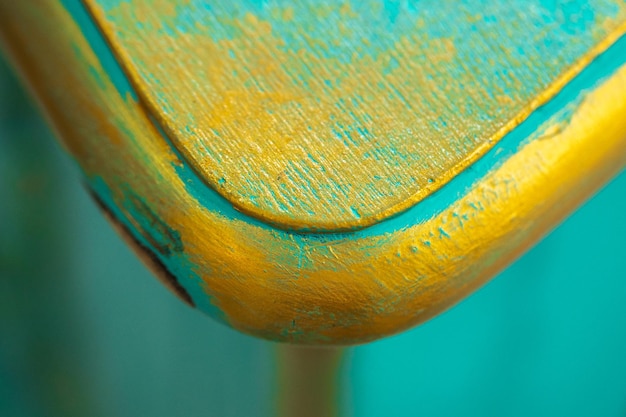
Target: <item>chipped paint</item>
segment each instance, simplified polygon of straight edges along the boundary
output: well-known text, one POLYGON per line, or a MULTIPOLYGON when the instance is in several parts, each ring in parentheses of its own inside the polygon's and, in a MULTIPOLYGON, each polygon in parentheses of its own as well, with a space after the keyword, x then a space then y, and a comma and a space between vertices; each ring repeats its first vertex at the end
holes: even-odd
POLYGON ((81 166, 94 193, 140 245, 153 254, 164 267, 173 274, 198 308, 239 330, 265 338, 296 343, 339 344, 362 343, 400 331, 428 319, 478 287, 539 238, 626 164, 626 72, 623 39, 597 59, 614 58, 585 76, 593 80, 587 84, 569 84, 573 91, 542 108, 500 141, 485 156, 430 197, 396 217, 355 232, 326 234, 285 231, 239 212, 192 169, 133 91, 130 83, 125 88, 117 64, 96 52, 98 43, 84 35, 95 36, 93 21, 81 18, 85 11, 78 1, 42 1, 38 4, 0 1, 0 39, 50 117, 68 149, 81 166))
POLYGON ((136 89, 174 145, 200 178, 243 212, 281 228, 308 231, 342 231, 367 227, 409 208, 432 193, 481 156, 533 110, 548 100, 593 58, 626 30, 626 3, 611 0, 579 1, 560 4, 541 0, 452 2, 361 0, 235 1, 189 0, 176 2, 139 0, 130 1, 90 0, 86 2, 136 89))

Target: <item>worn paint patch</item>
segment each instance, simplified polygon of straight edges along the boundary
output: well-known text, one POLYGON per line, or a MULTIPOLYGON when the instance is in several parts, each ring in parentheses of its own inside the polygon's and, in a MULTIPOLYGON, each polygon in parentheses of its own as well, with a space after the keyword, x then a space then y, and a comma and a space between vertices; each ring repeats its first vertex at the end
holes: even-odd
POLYGON ((85 187, 107 219, 111 222, 121 235, 126 239, 128 244, 135 249, 139 257, 143 259, 167 288, 169 289, 183 301, 192 307, 195 307, 195 303, 187 291, 178 281, 175 275, 170 272, 167 268, 153 252, 150 248, 145 247, 139 240, 135 238, 132 232, 125 226, 124 222, 117 218, 114 213, 110 210, 97 194, 87 186, 85 187))
POLYGON ((626 67, 618 65, 600 83, 589 83, 587 92, 570 96, 573 100, 554 112, 518 143, 520 148, 485 169, 458 198, 450 199, 426 217, 404 218, 404 224, 386 229, 383 224, 354 233, 326 234, 305 234, 276 229, 233 210, 218 194, 199 183, 185 159, 168 143, 136 97, 115 84, 70 13, 53 0, 34 5, 29 2, 0 2, 0 38, 43 104, 67 146, 85 172, 89 185, 127 230, 174 275, 200 309, 242 331, 265 338, 298 343, 340 344, 359 343, 395 333, 428 319, 478 287, 553 226, 560 219, 626 164, 626 67), (130 191, 140 203, 128 203, 130 191), (166 242, 169 252, 158 247, 166 242))
POLYGON ((87 4, 144 101, 182 155, 204 181, 243 212, 280 227, 308 231, 341 231, 368 226, 408 208, 433 192, 490 149, 502 137, 549 97, 625 30, 626 4, 611 0, 556 2, 539 0, 458 2, 359 0, 240 1, 133 1, 87 0, 87 4))

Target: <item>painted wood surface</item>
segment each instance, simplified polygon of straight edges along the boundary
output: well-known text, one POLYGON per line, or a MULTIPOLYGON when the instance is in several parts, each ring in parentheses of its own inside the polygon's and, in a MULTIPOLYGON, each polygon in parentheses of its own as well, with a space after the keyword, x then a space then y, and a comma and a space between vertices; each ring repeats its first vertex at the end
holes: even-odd
MULTIPOLYGON (((449 176, 447 186, 397 216, 359 231, 336 233, 304 233, 274 228, 272 220, 247 216, 220 195, 220 190, 186 153, 190 150, 174 142, 173 127, 163 122, 172 110, 159 102, 158 113, 126 56, 118 51, 119 59, 110 51, 100 30, 105 26, 91 2, 95 21, 81 3, 68 0, 60 4, 42 0, 39 5, 0 2, 1 34, 5 45, 49 114, 70 152, 77 158, 95 195, 133 242, 161 272, 166 282, 190 303, 239 330, 270 339, 302 343, 358 343, 395 333, 431 317, 479 286, 542 235, 623 166, 626 159, 625 99, 626 85, 625 52, 620 3, 591 2, 579 5, 594 17, 584 24, 558 4, 550 15, 563 31, 561 42, 575 29, 564 30, 574 21, 590 27, 576 35, 585 46, 578 52, 565 48, 566 53, 524 97, 521 90, 511 105, 509 119, 498 112, 500 122, 477 119, 477 143, 453 155, 438 155, 443 171, 432 180, 449 176), (480 147, 488 153, 460 174, 454 171, 460 160, 469 161, 480 147), (563 87, 556 96, 522 122, 518 109, 531 109, 557 92, 555 85, 563 87), (484 133, 498 124, 509 124, 509 133, 501 138, 484 133), (599 57, 587 66, 588 59, 605 49, 599 57), (578 76, 563 86, 578 71, 578 76)), ((429 146, 447 147, 454 141, 453 135, 432 142, 429 146)), ((512 55, 495 51, 494 62, 506 61, 512 55)), ((408 185, 411 164, 403 162, 408 185)), ((301 208, 309 201, 305 187, 301 208)), ((339 211, 333 221, 342 222, 339 211)), ((118 40, 110 38, 114 50, 118 40)), ((267 154, 271 162, 275 150, 267 154)))
POLYGON ((540 1, 472 1, 466 2, 361 0, 357 1, 210 1, 90 0, 86 2, 136 90, 181 155, 209 185, 245 213, 284 228, 325 231, 367 226, 414 205, 477 159, 537 107, 554 95, 568 80, 626 29, 626 4, 610 0, 556 4, 540 1))
MULTIPOLYGON (((273 344, 239 334, 184 306, 156 282, 107 224, 85 191, 71 159, 61 154, 37 113, 6 119, 25 106, 0 80, 0 130, 0 192, 11 197, 0 203, 0 415, 16 417, 67 417, 68 411, 54 407, 65 399, 75 406, 75 389, 63 389, 69 373, 79 376, 85 415, 96 417, 129 417, 148 415, 156 417, 216 415, 228 417, 275 416, 272 405, 273 344), (52 195, 49 188, 21 187, 28 175, 15 156, 16 149, 38 158, 32 162, 46 167, 45 178, 60 188, 52 195), (46 353, 48 369, 59 369, 61 379, 53 374, 48 385, 37 358, 31 363, 28 352, 41 351, 43 332, 63 353, 62 357, 46 353), (62 231, 59 241, 15 247, 21 235, 37 240, 42 228, 62 231), (32 277, 23 274, 33 268, 49 269, 32 277), (48 268, 51 255, 58 257, 59 268, 48 268), (34 140, 21 140, 31 129, 34 140), (55 205, 57 210, 42 210, 55 205)), ((391 338, 353 348, 340 378, 346 394, 341 403, 342 417, 486 416, 492 415, 551 417, 555 415, 623 417, 626 367, 626 327, 620 324, 626 313, 625 248, 626 244, 626 171, 509 269, 459 305, 426 324, 391 338), (452 392, 456 401, 448 401, 452 392)))

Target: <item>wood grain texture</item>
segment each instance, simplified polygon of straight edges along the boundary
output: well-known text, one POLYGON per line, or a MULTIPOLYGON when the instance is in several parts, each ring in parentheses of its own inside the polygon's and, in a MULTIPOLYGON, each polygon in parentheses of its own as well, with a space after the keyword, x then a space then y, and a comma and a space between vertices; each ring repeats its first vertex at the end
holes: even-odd
POLYGON ((374 224, 417 203, 469 165, 546 100, 626 29, 626 4, 612 0, 560 2, 537 0, 502 1, 490 0, 473 1, 305 0, 292 1, 138 0, 86 0, 91 11, 137 91, 179 152, 208 185, 245 213, 282 228, 309 231, 349 230, 374 224))
POLYGON ((338 233, 303 233, 280 229, 241 213, 214 191, 162 131, 126 77, 81 3, 76 0, 25 2, 0 1, 0 40, 39 100, 66 145, 83 170, 90 188, 137 242, 175 276, 197 308, 241 331, 267 339, 306 344, 343 344, 362 343, 389 335, 423 322, 476 289, 548 231, 555 224, 626 165, 626 37, 616 41, 551 100, 494 145, 490 151, 438 191, 398 216, 359 231, 338 233))

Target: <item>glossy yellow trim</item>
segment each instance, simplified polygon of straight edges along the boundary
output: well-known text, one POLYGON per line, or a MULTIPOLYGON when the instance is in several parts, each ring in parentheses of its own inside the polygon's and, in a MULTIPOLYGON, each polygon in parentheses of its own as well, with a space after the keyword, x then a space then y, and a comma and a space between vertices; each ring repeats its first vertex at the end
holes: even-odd
POLYGON ((99 178, 107 185, 114 205, 138 239, 150 240, 140 220, 146 215, 170 225, 180 237, 183 252, 170 252, 167 247, 157 254, 165 264, 185 261, 189 269, 177 271, 177 277, 192 295, 197 306, 207 311, 217 306, 225 322, 242 331, 270 339, 300 343, 345 344, 365 342, 406 329, 428 319, 476 289, 537 240, 626 164, 626 66, 569 110, 571 117, 558 117, 546 123, 522 149, 476 184, 468 194, 429 221, 386 234, 360 238, 322 239, 285 232, 226 217, 199 204, 176 171, 181 162, 150 121, 142 106, 129 95, 121 96, 71 17, 55 2, 44 2, 35 8, 25 2, 0 3, 0 37, 89 179, 99 178), (137 212, 134 201, 140 201, 144 212, 137 212))
MULTIPOLYGON (((226 223, 220 227, 227 248, 234 248, 224 269, 205 278, 206 287, 233 326, 249 333, 271 338, 294 322, 293 334, 285 334, 284 339, 292 341, 342 343, 363 342, 400 331, 424 321, 457 301, 485 282, 545 234, 585 199, 625 166, 626 156, 626 67, 585 98, 568 122, 554 121, 545 126, 538 139, 531 142, 483 180, 467 195, 441 214, 426 222, 392 234, 355 241, 343 241, 307 247, 306 265, 298 269, 288 267, 297 263, 295 257, 300 249, 266 232, 244 224, 226 223), (300 340, 299 334, 319 336, 313 340, 300 340)), ((205 255, 217 243, 198 235, 198 244, 192 256, 201 270, 207 271, 214 267, 205 255)), ((189 230, 201 227, 194 219, 189 219, 189 230)))

